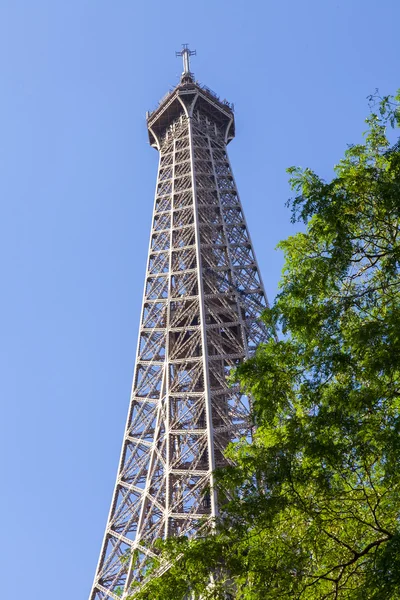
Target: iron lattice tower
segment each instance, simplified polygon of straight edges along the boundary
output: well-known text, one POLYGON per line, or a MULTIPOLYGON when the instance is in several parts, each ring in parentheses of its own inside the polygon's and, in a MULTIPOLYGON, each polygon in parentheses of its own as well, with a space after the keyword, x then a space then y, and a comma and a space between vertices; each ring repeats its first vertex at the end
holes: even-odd
POLYGON ((266 304, 264 289, 225 146, 234 138, 234 117, 232 105, 219 99, 212 91, 196 82, 190 70, 189 58, 192 53, 185 44, 180 54, 184 60, 184 71, 179 85, 162 100, 155 111, 147 115, 150 144, 159 151, 159 165, 135 370, 130 404, 116 483, 104 539, 90 600, 120 599, 128 596, 131 584, 142 580, 144 563, 156 538, 180 534, 194 535, 205 521, 218 515, 218 500, 213 490, 213 471, 226 463, 224 451, 230 442, 251 435, 248 400, 226 382, 229 371, 252 353, 256 346, 268 337, 259 316, 266 304))

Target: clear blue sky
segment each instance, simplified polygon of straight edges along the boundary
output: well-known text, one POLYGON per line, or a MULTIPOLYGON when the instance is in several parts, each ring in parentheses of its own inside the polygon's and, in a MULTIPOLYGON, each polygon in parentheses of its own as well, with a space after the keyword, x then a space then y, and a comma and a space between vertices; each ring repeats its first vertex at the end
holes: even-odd
POLYGON ((148 146, 144 114, 177 82, 182 66, 174 54, 184 41, 198 50, 192 66, 198 79, 235 104, 238 136, 230 146, 231 159, 269 297, 275 294, 283 257, 274 249, 278 241, 293 232, 284 203, 290 194, 285 169, 291 165, 310 166, 327 178, 348 143, 360 141, 367 109, 366 96, 378 88, 385 94, 400 88, 399 54, 400 3, 396 0, 292 0, 204 1, 67 0, 4 0, 0 4, 0 153, 1 367, 2 432, 0 442, 1 478, 1 598, 28 598, 32 600, 87 600, 99 552, 114 482, 128 404, 135 352, 158 154, 148 146))

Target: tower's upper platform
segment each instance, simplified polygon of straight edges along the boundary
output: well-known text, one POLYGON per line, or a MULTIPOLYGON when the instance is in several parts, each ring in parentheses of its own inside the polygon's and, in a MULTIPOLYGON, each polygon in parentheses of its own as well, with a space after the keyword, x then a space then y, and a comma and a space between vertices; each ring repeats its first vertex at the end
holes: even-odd
POLYGON ((147 114, 147 124, 149 132, 149 140, 151 145, 156 148, 160 146, 160 141, 166 131, 173 122, 183 114, 189 119, 197 109, 225 132, 225 142, 228 143, 234 138, 235 132, 233 105, 225 100, 221 100, 212 90, 196 81, 189 65, 189 58, 192 53, 184 44, 183 51, 177 54, 184 57, 184 70, 179 84, 164 96, 155 110, 147 114))

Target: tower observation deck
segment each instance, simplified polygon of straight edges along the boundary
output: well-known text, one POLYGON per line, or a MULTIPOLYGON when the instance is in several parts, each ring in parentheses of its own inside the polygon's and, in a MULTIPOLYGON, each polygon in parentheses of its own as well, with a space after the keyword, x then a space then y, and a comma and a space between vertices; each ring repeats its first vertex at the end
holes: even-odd
POLYGON ((266 304, 264 289, 226 149, 235 134, 233 106, 196 81, 190 69, 191 52, 185 44, 179 55, 183 57, 184 68, 180 82, 147 117, 150 144, 159 151, 159 163, 133 384, 116 483, 99 560, 89 600, 121 599, 132 595, 132 585, 143 582, 145 561, 153 552, 155 539, 179 535, 195 536, 204 523, 217 517, 219 509, 218 497, 213 488, 213 471, 227 463, 223 453, 229 443, 251 435, 248 399, 226 381, 229 371, 251 355, 259 343, 267 340, 267 331, 259 317, 266 304))

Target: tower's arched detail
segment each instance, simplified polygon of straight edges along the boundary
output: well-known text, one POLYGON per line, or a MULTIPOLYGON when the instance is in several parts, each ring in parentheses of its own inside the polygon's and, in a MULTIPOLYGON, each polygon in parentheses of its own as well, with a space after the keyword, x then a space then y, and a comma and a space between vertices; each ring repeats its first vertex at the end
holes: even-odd
POLYGON ((251 434, 248 400, 226 382, 229 371, 248 357, 259 343, 267 339, 267 332, 259 317, 266 304, 264 289, 225 146, 234 136, 234 117, 231 105, 221 101, 209 90, 195 83, 189 70, 182 75, 181 82, 147 118, 150 142, 159 152, 159 164, 136 362, 131 399, 116 483, 104 539, 90 600, 118 599, 127 595, 132 581, 141 581, 143 564, 157 538, 180 534, 195 535, 201 523, 218 515, 218 499, 212 489, 214 469, 225 464, 224 451, 229 443, 251 434))

